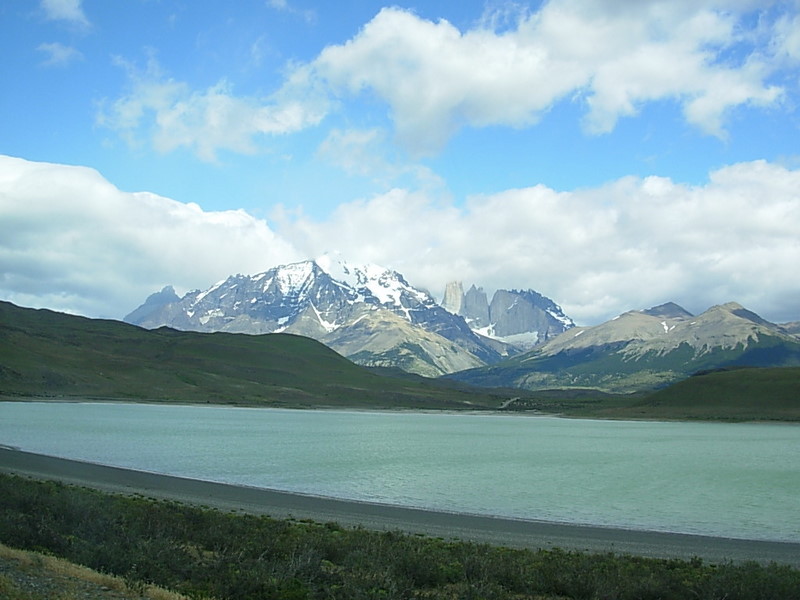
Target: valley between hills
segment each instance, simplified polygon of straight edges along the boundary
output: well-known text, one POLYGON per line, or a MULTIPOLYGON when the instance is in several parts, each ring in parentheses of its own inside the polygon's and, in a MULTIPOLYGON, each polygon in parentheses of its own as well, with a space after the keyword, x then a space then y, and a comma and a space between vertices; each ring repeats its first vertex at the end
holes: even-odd
POLYGON ((0 302, 0 396, 4 399, 98 400, 241 405, 266 407, 508 411, 596 418, 637 419, 771 420, 800 421, 800 367, 731 367, 708 370, 661 389, 623 394, 584 388, 533 390, 505 387, 488 388, 443 378, 431 379, 389 368, 371 368, 358 365, 313 339, 291 334, 254 335, 179 331, 167 328, 149 330, 116 321, 91 319, 0 302))

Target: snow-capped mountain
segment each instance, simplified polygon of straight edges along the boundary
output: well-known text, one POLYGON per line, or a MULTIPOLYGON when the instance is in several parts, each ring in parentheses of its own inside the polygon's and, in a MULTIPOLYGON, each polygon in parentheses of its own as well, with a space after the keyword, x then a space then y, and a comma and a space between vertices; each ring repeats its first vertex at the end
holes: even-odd
POLYGON ((472 285, 465 294, 461 281, 448 283, 442 305, 453 313, 464 317, 471 328, 478 334, 527 349, 544 342, 575 326, 574 323, 555 302, 533 290, 496 290, 490 304, 484 290, 472 285))
POLYGON ((618 392, 628 392, 659 387, 682 379, 697 371, 736 366, 800 366, 800 342, 782 327, 769 322, 735 302, 712 307, 696 317, 673 302, 645 310, 627 312, 597 326, 572 328, 531 351, 490 366, 456 374, 454 378, 478 385, 519 387, 529 389, 582 387, 618 392))
POLYGON ((463 319, 446 311, 426 292, 413 287, 398 272, 376 265, 356 265, 325 255, 319 259, 279 266, 252 276, 234 275, 203 291, 195 290, 178 299, 169 287, 148 298, 144 304, 125 317, 125 321, 147 328, 166 326, 178 329, 206 332, 222 331, 255 334, 285 332, 312 337, 363 364, 401 367, 426 375, 438 375, 460 369, 494 363, 510 353, 505 346, 475 335, 463 319), (393 327, 377 327, 377 323, 393 322, 393 327))

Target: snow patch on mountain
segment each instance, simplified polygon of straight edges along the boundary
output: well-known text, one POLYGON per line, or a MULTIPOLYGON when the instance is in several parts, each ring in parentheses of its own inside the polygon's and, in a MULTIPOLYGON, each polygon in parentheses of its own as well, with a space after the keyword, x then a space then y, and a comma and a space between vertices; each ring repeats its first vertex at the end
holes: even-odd
POLYGON ((397 271, 373 263, 359 264, 348 263, 337 255, 327 253, 315 259, 316 264, 334 280, 345 284, 358 293, 360 301, 376 300, 382 306, 400 309, 411 322, 408 310, 409 302, 425 304, 434 304, 435 300, 428 294, 411 286, 397 271))
POLYGON ((380 348, 382 365, 400 355, 421 372, 423 364, 433 365, 433 370, 467 368, 492 363, 515 352, 513 348, 481 337, 472 332, 462 317, 451 314, 437 304, 430 294, 409 284, 400 273, 377 264, 352 264, 334 255, 324 255, 318 259, 278 266, 253 276, 235 275, 216 283, 207 290, 193 290, 180 299, 168 288, 125 318, 128 322, 147 328, 166 326, 177 329, 207 332, 221 331, 254 334, 287 332, 314 338, 366 365, 377 359, 369 349, 380 348), (372 323, 395 327, 399 320, 409 325, 402 337, 389 330, 369 330, 363 326, 368 314, 372 323), (392 313, 391 318, 377 313, 392 313))

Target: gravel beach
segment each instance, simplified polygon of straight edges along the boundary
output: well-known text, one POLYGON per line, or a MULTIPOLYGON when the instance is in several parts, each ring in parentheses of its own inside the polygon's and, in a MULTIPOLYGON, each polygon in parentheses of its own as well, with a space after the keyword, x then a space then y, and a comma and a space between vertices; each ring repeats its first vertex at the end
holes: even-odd
POLYGON ((361 526, 368 529, 395 530, 451 539, 459 539, 518 548, 557 548, 594 552, 610 552, 651 557, 688 559, 696 556, 710 562, 744 561, 773 562, 800 567, 800 543, 759 541, 576 525, 432 511, 388 505, 349 501, 189 479, 46 456, 0 446, 0 471, 44 479, 50 479, 116 493, 135 494, 227 510, 267 515, 276 518, 310 519, 319 522, 336 522, 344 526, 361 526))

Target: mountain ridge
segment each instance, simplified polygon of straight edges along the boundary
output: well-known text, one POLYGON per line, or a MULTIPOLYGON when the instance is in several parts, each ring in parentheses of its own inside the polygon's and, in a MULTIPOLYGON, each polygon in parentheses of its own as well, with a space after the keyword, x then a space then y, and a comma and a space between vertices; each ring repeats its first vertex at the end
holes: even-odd
POLYGON ((488 339, 473 332, 462 318, 443 309, 429 293, 411 286, 399 272, 377 265, 354 265, 328 255, 316 259, 278 266, 253 276, 233 275, 203 291, 195 290, 176 300, 166 287, 124 318, 125 322, 151 329, 167 326, 186 331, 248 333, 292 333, 317 339, 337 351, 365 365, 400 366, 426 376, 436 376, 456 370, 493 363, 517 352, 512 346, 488 339), (366 327, 366 324, 391 323, 391 327, 366 327), (364 335, 360 344, 356 338, 359 331, 364 335))
POLYGON ((645 310, 629 311, 596 326, 573 328, 529 352, 492 365, 454 374, 448 377, 476 385, 511 386, 531 390, 554 388, 589 388, 610 392, 624 393, 658 388, 685 378, 700 370, 740 365, 755 366, 787 366, 800 365, 800 340, 735 302, 710 307, 697 317, 673 303, 645 310))
POLYGON ((742 368, 738 366, 707 369, 652 394, 610 394, 587 388, 534 391, 518 389, 482 389, 442 378, 428 379, 391 367, 366 368, 356 365, 317 341, 292 334, 255 335, 185 332, 165 328, 147 330, 117 321, 93 319, 41 309, 22 308, 0 300, 0 399, 66 399, 231 404, 254 406, 446 409, 525 411, 595 418, 633 419, 800 420, 800 367, 742 368))

